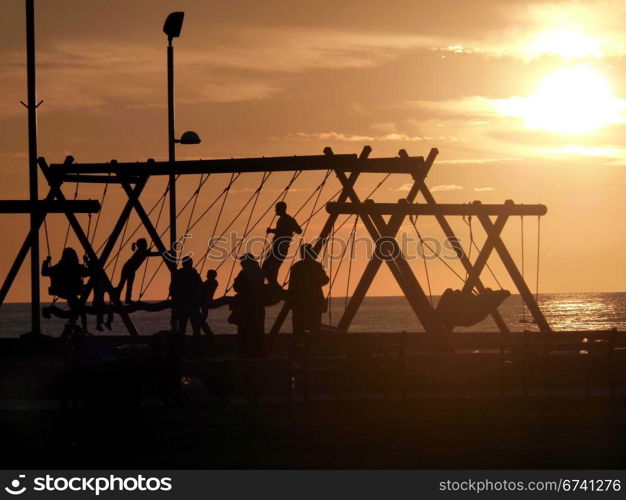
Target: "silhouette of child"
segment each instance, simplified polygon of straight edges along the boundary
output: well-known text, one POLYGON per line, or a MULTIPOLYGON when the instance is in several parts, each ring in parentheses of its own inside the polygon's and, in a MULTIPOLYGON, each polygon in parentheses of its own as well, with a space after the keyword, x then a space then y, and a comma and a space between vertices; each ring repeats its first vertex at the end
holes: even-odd
POLYGON ((212 269, 207 272, 207 279, 202 283, 201 292, 202 329, 206 335, 212 335, 213 333, 208 323, 207 319, 209 310, 213 304, 214 300, 214 295, 218 286, 217 275, 217 271, 212 269))
POLYGON ((154 256, 159 256, 160 252, 151 252, 145 238, 139 238, 132 246, 133 254, 125 263, 122 268, 121 273, 120 282, 116 288, 120 296, 125 284, 126 285, 125 302, 128 304, 132 302, 132 291, 136 272, 143 263, 147 257, 154 256))

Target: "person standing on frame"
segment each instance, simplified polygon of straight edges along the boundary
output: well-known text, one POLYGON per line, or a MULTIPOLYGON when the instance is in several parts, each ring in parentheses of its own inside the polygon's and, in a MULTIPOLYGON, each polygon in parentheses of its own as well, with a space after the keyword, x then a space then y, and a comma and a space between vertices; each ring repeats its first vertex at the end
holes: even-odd
POLYGON ((125 284, 126 286, 125 299, 125 303, 128 304, 132 303, 132 293, 134 281, 136 273, 147 257, 161 255, 160 252, 154 252, 149 249, 147 241, 145 238, 139 238, 132 246, 133 252, 132 256, 126 261, 122 267, 120 281, 116 289, 120 296, 125 284))
POLYGON ((262 269, 268 284, 279 286, 277 279, 280 267, 287 257, 293 234, 302 234, 302 229, 295 219, 291 216, 287 214, 287 204, 282 201, 275 204, 275 210, 278 217, 275 228, 267 228, 267 234, 273 234, 274 236, 268 253, 262 265, 262 269))

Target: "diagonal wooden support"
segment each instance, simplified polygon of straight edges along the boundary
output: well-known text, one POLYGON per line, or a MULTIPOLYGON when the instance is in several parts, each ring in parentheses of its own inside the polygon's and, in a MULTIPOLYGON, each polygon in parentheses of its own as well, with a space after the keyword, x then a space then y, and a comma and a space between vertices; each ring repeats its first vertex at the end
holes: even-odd
MULTIPOLYGON (((501 238, 498 235, 494 237, 494 247, 501 259, 505 267, 509 273, 521 296, 529 310, 541 332, 548 333, 552 331, 549 325, 519 270, 501 238)), ((485 230, 489 236, 497 231, 497 228, 488 216, 479 216, 479 219, 485 230)))
MULTIPOLYGON (((398 252, 392 259, 384 259, 417 316, 427 332, 436 334, 442 332, 442 327, 437 319, 425 293, 402 254, 398 252)), ((371 283, 383 260, 375 254, 370 261, 371 267, 367 269, 357 287, 358 295, 353 295, 353 299, 346 311, 339 326, 346 330, 349 323, 356 313, 371 283)), ((394 238, 402 223, 404 216, 400 214, 386 223, 381 215, 373 214, 362 215, 362 221, 375 243, 381 237, 394 238)), ((346 187, 347 194, 353 203, 360 203, 359 197, 352 188, 346 187)), ((412 202, 417 193, 417 183, 414 183, 409 193, 412 202)), ((339 178, 343 185, 346 179, 344 173, 339 173, 339 178)), ((431 151, 432 162, 436 154, 436 149, 433 155, 431 151)), ((424 172, 424 178, 427 171, 424 172)))
MULTIPOLYGON (((498 217, 487 233, 487 238, 474 263, 470 270, 462 291, 465 292, 471 292, 479 281, 479 278, 487 263, 495 247, 496 241, 500 239, 500 235, 508 219, 508 215, 503 214, 498 217)), ((489 222, 491 222, 490 218, 486 217, 489 222)))
MULTIPOLYGON (((116 223, 111 232, 99 257, 100 266, 104 269, 107 262, 130 215, 133 208, 133 204, 130 199, 129 199, 124 206, 116 223)), ((147 177, 141 178, 143 179, 138 180, 132 192, 134 197, 138 198, 147 183, 147 177)), ((86 301, 93 288, 93 280, 90 278, 87 283, 84 293, 81 298, 81 302, 83 305, 86 301)))
MULTIPOLYGON (((94 265, 95 271, 99 274, 105 289, 114 305, 116 310, 122 319, 130 335, 138 335, 137 331, 129 315, 125 310, 123 305, 120 300, 117 291, 110 281, 94 250, 75 215, 70 212, 66 212, 66 216, 83 249, 91 262, 95 263, 94 265)), ((59 181, 51 174, 50 169, 44 159, 40 158, 38 161, 41 171, 48 182, 52 193, 55 198, 61 201, 65 201, 65 197, 61 189, 59 181)))
POLYGON ((30 230, 18 252, 14 261, 6 276, 1 289, 0 290, 0 306, 2 305, 24 261, 30 250, 35 239, 35 237, 46 215, 34 218, 35 226, 30 230))
MULTIPOLYGON (((339 324, 339 328, 343 330, 348 329, 368 291, 379 269, 382 264, 382 260, 373 255, 366 267, 340 320, 339 324)), ((414 201, 419 191, 419 181, 423 181, 428 173, 434 162, 438 153, 438 149, 432 149, 424 164, 423 169, 417 174, 413 174, 414 181, 412 186, 407 195, 406 200, 410 203, 414 201)), ((382 218, 378 219, 378 225, 387 227, 389 231, 389 236, 395 236, 404 221, 405 216, 400 214, 392 214, 387 225, 382 218)), ((346 190, 352 201, 358 203, 358 197, 351 186, 346 186, 346 190)), ((409 156, 402 150, 399 155, 405 159, 409 156)), ((343 183, 345 179, 345 174, 342 178, 339 172, 338 175, 339 179, 343 183)))
MULTIPOLYGON (((391 260, 385 260, 396 280, 402 288, 404 294, 419 320, 427 333, 434 334, 437 341, 443 341, 444 339, 442 335, 444 331, 443 326, 435 315, 433 308, 427 296, 398 246, 396 256, 391 260)), ((381 216, 374 216, 372 219, 381 232, 381 237, 393 239, 394 242, 397 231, 393 232, 389 225, 385 225, 384 221, 381 216)))
POLYGON ((159 234, 142 205, 137 195, 133 191, 131 185, 127 182, 121 182, 122 187, 126 193, 134 209, 147 231, 151 239, 161 254, 167 267, 172 272, 176 270, 176 263, 169 260, 166 255, 168 254, 167 249, 161 239, 159 234))
MULTIPOLYGON (((444 215, 438 214, 435 217, 446 237, 451 240, 459 241, 444 215)), ((490 313, 501 333, 509 333, 510 331, 499 312, 495 310, 490 313)), ((422 179, 419 183, 420 191, 429 205, 437 205, 437 203, 429 189, 422 179)), ((459 258, 468 275, 472 272, 473 267, 465 251, 461 250, 461 254, 459 258)), ((480 294, 485 291, 485 287, 480 279, 476 279, 475 285, 480 294)))
MULTIPOLYGON (((32 228, 27 235, 6 277, 0 290, 0 306, 2 305, 29 251, 35 238, 35 233, 39 231, 41 225, 45 218, 46 214, 43 214, 35 228, 32 228)), ((54 194, 51 189, 44 200, 49 201, 54 199, 54 194)))

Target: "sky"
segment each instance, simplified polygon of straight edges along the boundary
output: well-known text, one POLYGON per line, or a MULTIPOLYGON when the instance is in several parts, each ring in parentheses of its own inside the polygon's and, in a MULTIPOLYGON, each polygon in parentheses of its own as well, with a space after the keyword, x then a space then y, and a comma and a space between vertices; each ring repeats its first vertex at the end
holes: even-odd
MULTIPOLYGON (((521 268, 524 228, 524 270, 531 290, 536 288, 537 236, 540 231, 539 290, 545 292, 624 291, 626 234, 623 229, 626 152, 622 138, 626 125, 626 40, 623 31, 626 7, 621 1, 555 2, 527 1, 318 1, 301 4, 277 1, 133 0, 99 2, 36 0, 38 95, 44 102, 39 109, 39 153, 54 164, 71 154, 80 162, 167 158, 165 36, 160 29, 168 12, 186 11, 181 38, 175 40, 176 102, 176 131, 195 130, 203 143, 177 147, 177 159, 248 157, 318 154, 328 145, 337 153, 359 153, 365 144, 373 148, 372 156, 395 156, 400 148, 424 157, 433 146, 441 151, 426 181, 439 202, 542 203, 549 207, 538 232, 537 218, 511 218, 502 236, 521 268)), ((0 126, 0 197, 10 199, 27 197, 27 112, 18 102, 25 99, 25 42, 23 1, 7 0, 0 32, 0 126)), ((215 206, 195 228, 186 246, 197 256, 203 254, 210 234, 222 231, 254 194, 261 175, 248 175, 236 180, 218 226, 215 206)), ((286 197, 291 212, 302 222, 338 188, 331 176, 319 197, 298 210, 322 180, 322 173, 300 175, 286 197)), ((0 274, 5 275, 26 233, 27 217, 4 215, 0 274)), ((118 188, 110 186, 94 240, 97 248, 104 240, 125 197, 118 188)), ((335 262, 334 295, 350 294, 366 259, 358 253, 352 266, 335 262)), ((290 180, 289 174, 275 174, 266 182, 251 218, 253 224, 290 180)), ((394 201, 407 195, 409 176, 391 175, 372 196, 379 201, 394 201)), ((463 282, 438 261, 428 265, 432 293, 461 286, 463 282)), ((221 194, 230 176, 215 174, 200 192, 191 221, 221 194)), ((164 298, 168 280, 154 259, 148 265, 143 284, 156 272, 143 298, 164 298)), ((48 223, 51 258, 59 259, 67 226, 62 216, 51 216, 48 223)), ((369 290, 372 295, 395 295, 401 292, 385 268, 369 290)), ((483 278, 487 286, 513 287, 497 257, 489 261, 498 282, 487 272, 483 278)), ((164 191, 164 179, 152 178, 141 199, 149 209, 164 191)), ((24 268, 7 300, 20 301, 28 299, 28 274, 24 268)), ((190 177, 179 181, 179 208, 193 195, 200 179, 190 177)), ((441 232, 432 219, 419 218, 420 234, 441 239, 441 232)), ((382 179, 373 175, 360 179, 356 189, 364 198, 382 179)), ((77 197, 101 199, 104 187, 81 185, 77 197)), ((453 220, 453 227, 467 245, 471 234, 468 221, 453 220)), ((218 268, 222 292, 232 280, 230 260, 218 268)), ((308 224, 307 239, 315 236, 324 222, 324 209, 308 224)), ((250 233, 262 236, 271 221, 271 210, 250 233)), ((471 232, 479 247, 486 237, 475 220, 471 232)), ((410 262, 426 289, 423 260, 410 262)), ((113 279, 130 253, 129 244, 120 251, 113 279)), ((231 226, 241 232, 250 213, 244 212, 231 226)), ((193 203, 181 214, 179 226, 186 227, 193 203)), ((336 234, 347 238, 353 226, 349 221, 336 234)), ((358 223, 356 237, 367 238, 367 231, 358 223)), ((410 235, 414 229, 407 219, 401 231, 410 235)), ((70 184, 63 190, 72 199, 76 187, 70 184)), ((42 233, 42 257, 49 253, 42 233)), ((137 223, 134 217, 128 225, 128 235, 137 223)), ((43 197, 47 186, 42 179, 39 191, 43 197)), ((67 245, 78 246, 71 233, 67 245)))

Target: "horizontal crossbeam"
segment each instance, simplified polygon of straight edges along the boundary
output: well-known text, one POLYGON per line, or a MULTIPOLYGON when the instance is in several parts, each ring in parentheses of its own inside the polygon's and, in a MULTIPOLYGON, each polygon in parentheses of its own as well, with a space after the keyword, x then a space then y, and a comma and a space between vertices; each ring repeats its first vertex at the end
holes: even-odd
POLYGON ((41 200, 37 201, 23 200, 0 200, 0 213, 10 214, 27 213, 37 213, 41 214, 50 213, 95 213, 100 211, 101 206, 98 200, 69 200, 65 201, 51 200, 41 200))
MULTIPOLYGON (((124 163, 113 161, 106 163, 74 163, 70 158, 63 163, 51 165, 52 172, 63 180, 69 174, 80 174, 80 180, 85 181, 88 174, 114 174, 124 176, 140 176, 232 173, 278 172, 329 170, 345 172, 417 174, 420 168, 425 168, 424 157, 410 157, 378 158, 360 160, 356 154, 344 154, 342 155, 325 155, 223 159, 164 162, 150 161, 144 162, 124 163)), ((101 177, 95 182, 107 182, 107 177, 101 177)))
POLYGON ((329 202, 326 207, 329 214, 390 215, 435 215, 458 216, 495 216, 499 215, 520 216, 539 216, 547 214, 547 206, 538 204, 516 204, 508 200, 503 204, 483 204, 479 202, 475 202, 468 204, 427 204, 399 202, 395 203, 376 203, 372 201, 368 201, 361 203, 347 203, 329 202))

